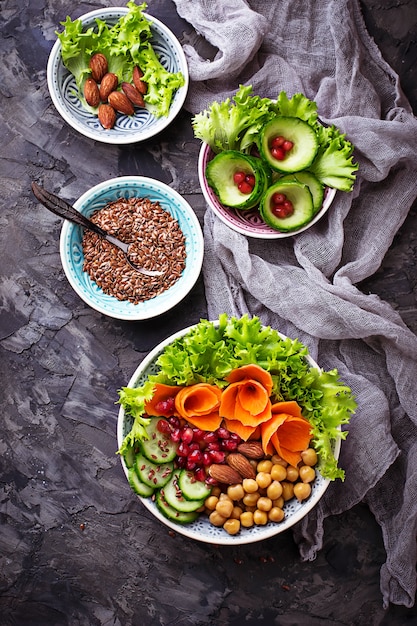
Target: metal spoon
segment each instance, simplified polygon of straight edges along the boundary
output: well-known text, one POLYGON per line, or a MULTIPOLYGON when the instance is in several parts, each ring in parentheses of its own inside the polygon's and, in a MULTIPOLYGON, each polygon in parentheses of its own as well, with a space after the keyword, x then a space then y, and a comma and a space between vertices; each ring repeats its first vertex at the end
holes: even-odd
POLYGON ((39 186, 36 182, 32 182, 32 190, 37 200, 53 213, 59 216, 96 233, 112 244, 116 246, 124 252, 126 259, 133 269, 147 276, 161 276, 164 272, 153 270, 149 270, 138 266, 129 259, 129 248, 131 244, 126 244, 104 230, 90 220, 61 198, 39 186))

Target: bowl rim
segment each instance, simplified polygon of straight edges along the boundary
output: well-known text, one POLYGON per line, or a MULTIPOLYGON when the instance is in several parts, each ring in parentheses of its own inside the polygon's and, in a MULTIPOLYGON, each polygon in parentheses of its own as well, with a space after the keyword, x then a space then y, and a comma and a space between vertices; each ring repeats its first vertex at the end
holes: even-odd
MULTIPOLYGON (((250 226, 239 226, 238 216, 244 212, 225 207, 221 204, 216 196, 207 183, 205 175, 205 168, 208 161, 215 154, 207 143, 202 142, 199 153, 198 162, 198 174, 201 191, 208 206, 223 223, 233 230, 246 236, 258 239, 271 240, 289 238, 297 235, 309 229, 321 219, 327 212, 334 199, 337 190, 332 188, 326 187, 325 196, 322 207, 308 224, 296 230, 286 233, 275 230, 265 224, 266 232, 258 232, 254 230, 250 230, 250 226), (236 219, 230 219, 235 213, 236 219)), ((264 224, 262 220, 259 215, 259 219, 264 224)))
MULTIPOLYGON (((54 68, 55 62, 62 62, 61 53, 61 43, 58 37, 55 41, 49 54, 47 65, 47 84, 51 99, 57 111, 69 126, 87 138, 103 143, 115 145, 126 145, 143 142, 157 135, 170 125, 182 109, 189 87, 189 74, 186 56, 178 39, 172 31, 161 20, 143 11, 144 16, 151 22, 150 26, 155 25, 173 45, 180 61, 181 67, 179 71, 183 73, 185 81, 183 86, 177 90, 175 99, 171 103, 169 115, 164 118, 157 118, 157 129, 153 125, 145 131, 140 130, 115 138, 110 131, 97 132, 82 124, 62 105, 54 87, 54 68)), ((106 17, 112 17, 115 13, 125 15, 129 11, 128 7, 106 7, 88 12, 74 19, 79 19, 83 22, 99 18, 105 21, 106 17)))
MULTIPOLYGON (((230 546, 250 544, 271 538, 289 529, 306 516, 318 503, 323 496, 331 481, 320 474, 322 482, 312 494, 309 499, 302 504, 302 509, 287 519, 277 524, 260 528, 260 535, 251 535, 244 533, 239 535, 231 536, 225 532, 223 536, 212 536, 202 537, 200 533, 192 529, 192 525, 181 524, 171 521, 162 514, 150 498, 144 498, 135 494, 149 512, 153 514, 159 521, 181 535, 204 543, 230 546)), ((141 374, 153 363, 165 347, 191 330, 197 324, 193 324, 172 334, 153 348, 141 362, 130 377, 127 387, 134 387, 141 374)), ((124 421, 126 416, 124 408, 120 405, 117 421, 117 435, 118 449, 122 445, 124 421)), ((335 457, 339 458, 341 446, 341 438, 333 442, 334 446, 333 450, 335 457)), ((306 358, 311 366, 320 370, 322 369, 311 356, 307 354, 306 358)), ((128 469, 122 456, 119 456, 125 476, 128 477, 128 469)), ((283 334, 277 331, 282 339, 288 338, 283 334)), ((212 323, 218 326, 219 321, 215 319, 212 323)))
MULTIPOLYGON (((156 318, 172 309, 186 297, 194 286, 200 276, 204 255, 204 240, 201 226, 196 214, 190 204, 177 191, 161 181, 143 176, 122 176, 112 178, 101 182, 85 191, 73 204, 74 208, 81 212, 87 208, 92 196, 114 186, 127 188, 135 183, 146 188, 147 185, 157 188, 169 193, 171 197, 175 199, 191 224, 196 236, 196 253, 194 262, 191 266, 187 278, 182 287, 169 301, 159 305, 157 296, 147 301, 156 304, 149 312, 143 311, 140 303, 136 305, 130 304, 133 311, 124 313, 109 311, 106 307, 87 297, 85 291, 80 287, 78 279, 74 275, 68 262, 67 247, 68 240, 73 230, 80 227, 65 219, 61 229, 59 247, 62 266, 67 279, 73 289, 82 300, 89 306, 100 313, 112 318, 127 321, 139 321, 156 318)), ((164 295, 168 290, 159 295, 164 295)), ((184 280, 181 276, 179 281, 184 280)))

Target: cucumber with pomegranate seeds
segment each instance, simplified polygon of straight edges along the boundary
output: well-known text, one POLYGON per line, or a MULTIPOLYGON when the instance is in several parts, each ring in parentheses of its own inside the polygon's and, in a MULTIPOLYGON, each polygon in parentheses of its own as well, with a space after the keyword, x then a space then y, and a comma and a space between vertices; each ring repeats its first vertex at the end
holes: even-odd
POLYGON ((194 512, 201 508, 204 504, 205 498, 194 499, 190 500, 185 498, 179 485, 179 479, 180 471, 176 470, 172 475, 169 481, 163 488, 163 496, 167 503, 174 509, 182 513, 194 512))
POLYGON ((290 232, 298 229, 305 225, 312 219, 314 212, 312 195, 308 186, 298 182, 290 180, 279 180, 269 188, 263 197, 259 208, 262 219, 271 227, 282 232, 290 232), (273 200, 275 194, 280 194, 290 201, 293 207, 293 213, 285 217, 280 217, 276 210, 276 206, 273 200))
POLYGON ((194 473, 194 472, 183 469, 179 474, 178 485, 185 499, 197 501, 202 499, 205 500, 210 494, 212 490, 206 483, 196 479, 194 473))
POLYGON ((305 121, 295 117, 279 116, 271 120, 261 129, 259 144, 259 149, 261 156, 273 170, 285 173, 293 173, 308 168, 312 163, 317 153, 319 146, 319 142, 317 134, 313 127, 305 121), (291 142, 292 146, 288 151, 283 150, 282 157, 276 158, 274 155, 274 144, 280 139, 284 142, 291 142))
POLYGON ((153 463, 167 463, 173 461, 176 456, 178 444, 172 441, 168 433, 162 432, 158 429, 158 422, 164 418, 152 417, 151 421, 145 428, 149 439, 143 439, 140 443, 140 448, 143 455, 147 459, 153 463))
POLYGON ((141 454, 137 454, 135 462, 135 469, 139 478, 144 484, 154 488, 159 488, 164 486, 169 480, 174 470, 174 466, 173 462, 161 463, 153 463, 141 454))
POLYGON ((157 492, 155 499, 155 502, 158 509, 166 518, 172 521, 182 524, 186 524, 194 522, 198 517, 199 513, 197 511, 185 512, 181 512, 169 505, 164 496, 164 489, 162 489, 157 492))
POLYGON ((314 215, 321 209, 323 203, 324 195, 324 186, 320 182, 311 172, 304 170, 293 174, 289 174, 279 179, 281 182, 291 180, 302 183, 308 186, 312 196, 313 201, 314 215))

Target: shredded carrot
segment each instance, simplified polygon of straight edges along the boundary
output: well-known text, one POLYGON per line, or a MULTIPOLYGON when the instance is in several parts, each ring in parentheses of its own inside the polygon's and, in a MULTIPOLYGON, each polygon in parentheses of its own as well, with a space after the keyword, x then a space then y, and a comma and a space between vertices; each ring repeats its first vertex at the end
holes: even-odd
POLYGON ((269 372, 265 370, 260 366, 256 364, 248 364, 232 370, 226 378, 228 382, 232 383, 240 381, 244 379, 249 379, 254 380, 262 384, 262 385, 266 390, 269 396, 271 393, 273 385, 272 378, 269 372))
POLYGON ((244 425, 238 420, 225 419, 224 422, 227 429, 231 432, 236 434, 240 436, 242 440, 246 441, 251 438, 256 437, 256 433, 259 427, 247 426, 244 425))
POLYGON ((183 387, 177 386, 171 386, 160 383, 155 383, 153 396, 151 400, 145 403, 145 410, 148 415, 155 416, 163 416, 168 417, 176 413, 173 409, 168 407, 173 406, 172 403, 167 407, 164 407, 164 403, 169 399, 174 398, 183 387))

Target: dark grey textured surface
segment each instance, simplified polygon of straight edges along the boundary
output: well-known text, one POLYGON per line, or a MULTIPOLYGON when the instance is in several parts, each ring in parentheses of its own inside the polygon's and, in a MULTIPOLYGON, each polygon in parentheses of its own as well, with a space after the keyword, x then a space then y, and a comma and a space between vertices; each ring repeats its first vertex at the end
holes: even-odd
MULTIPOLYGON (((323 549, 314 563, 301 563, 290 531, 265 542, 236 549, 207 546, 170 533, 143 508, 129 489, 116 454, 117 389, 126 383, 142 358, 162 339, 207 315, 201 278, 184 302, 154 322, 128 323, 105 317, 86 307, 68 285, 60 264, 58 243, 61 221, 34 202, 29 185, 33 178, 72 201, 94 184, 119 174, 143 174, 171 184, 189 201, 202 221, 205 207, 198 185, 196 166, 199 144, 192 137, 189 115, 182 112, 173 125, 154 140, 138 146, 118 148, 94 143, 78 135, 61 119, 51 103, 46 86, 46 64, 58 24, 69 14, 74 18, 104 4, 95 0, 70 5, 62 0, 4 0, 0 5, 2 67, 0 83, 1 118, 1 207, 0 366, 2 397, 2 419, 0 443, 0 626, 80 626, 217 625, 344 626, 417 624, 417 610, 393 606, 384 612, 379 587, 379 569, 385 558, 380 530, 364 505, 327 521, 323 549)), ((385 58, 400 75, 404 91, 417 112, 417 6, 414 0, 400 2, 363 0, 364 17, 385 58)), ((415 205, 393 242, 381 268, 361 286, 364 292, 376 293, 399 310, 408 326, 417 333, 417 214, 415 205)), ((166 22, 180 39, 187 25, 178 18, 171 0, 149 0, 148 12, 166 22)))

